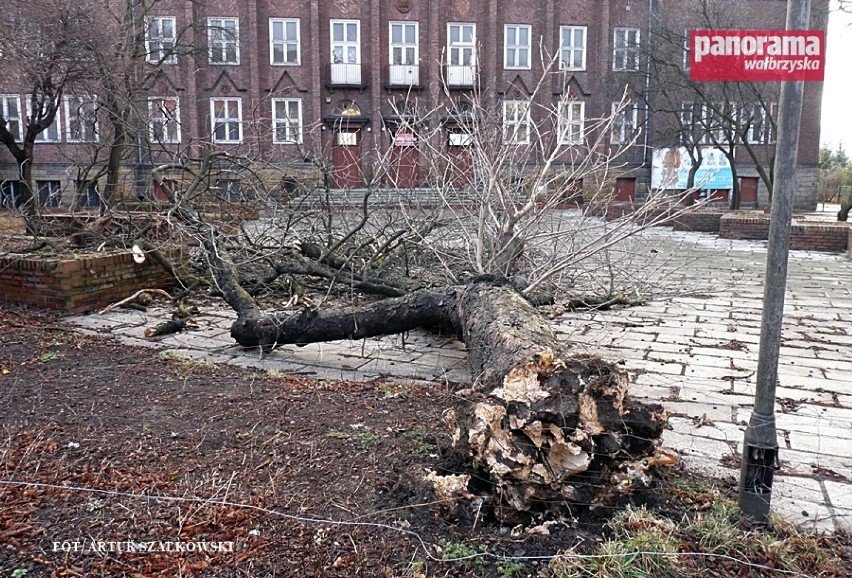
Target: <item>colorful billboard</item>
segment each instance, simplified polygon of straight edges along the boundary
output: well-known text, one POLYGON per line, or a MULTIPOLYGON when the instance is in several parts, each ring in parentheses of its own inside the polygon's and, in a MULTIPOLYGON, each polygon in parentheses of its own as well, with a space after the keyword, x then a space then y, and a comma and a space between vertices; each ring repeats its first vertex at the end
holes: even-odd
MULTIPOLYGON (((654 149, 652 160, 651 186, 655 189, 687 189, 687 183, 692 161, 685 147, 654 149)), ((711 147, 703 147, 701 151, 702 155, 702 161, 696 173, 694 183, 695 189, 733 189, 733 174, 729 163, 723 152, 711 147)))
POLYGON ((823 81, 825 72, 825 51, 824 32, 820 30, 795 31, 773 30, 692 30, 690 34, 690 79, 696 81, 823 81))

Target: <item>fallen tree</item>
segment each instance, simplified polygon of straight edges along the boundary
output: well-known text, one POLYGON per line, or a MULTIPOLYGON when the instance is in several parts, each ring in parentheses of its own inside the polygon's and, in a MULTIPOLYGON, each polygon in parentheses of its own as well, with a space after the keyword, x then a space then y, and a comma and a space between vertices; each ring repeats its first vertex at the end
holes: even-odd
MULTIPOLYGON (((473 184, 463 192, 475 195, 475 202, 458 205, 458 188, 448 179, 436 188, 437 208, 416 211, 407 202, 370 204, 371 193, 389 191, 381 173, 366 187, 367 193, 353 210, 335 212, 331 204, 321 205, 310 223, 303 218, 313 209, 288 207, 280 227, 265 239, 255 236, 235 248, 185 202, 203 190, 217 164, 229 161, 228 154, 213 151, 189 165, 175 164, 154 168, 153 179, 170 198, 170 214, 190 229, 203 251, 216 290, 237 314, 230 334, 241 346, 268 351, 278 346, 401 333, 421 326, 453 331, 467 346, 474 383, 459 393, 460 404, 445 413, 456 443, 494 484, 500 503, 522 512, 607 501, 611 494, 629 490, 655 459, 666 416, 661 406, 643 404, 627 396, 627 375, 620 367, 591 356, 573 356, 530 302, 536 295, 573 284, 580 264, 606 254, 587 274, 608 276, 604 295, 595 302, 608 303, 621 292, 613 278, 620 269, 606 252, 639 231, 697 207, 677 207, 677 200, 657 193, 630 215, 612 222, 594 218, 594 207, 575 216, 555 210, 581 177, 603 174, 611 159, 601 156, 602 142, 591 142, 584 155, 567 165, 558 146, 537 162, 530 162, 519 147, 505 145, 501 121, 470 126, 473 184), (268 270, 250 277, 268 283, 293 273, 328 282, 328 292, 309 307, 266 313, 232 255, 231 248, 244 251, 243 263, 268 263, 268 270), (335 285, 382 295, 384 299, 356 306, 329 305, 325 300, 335 285), (161 175, 167 170, 188 172, 182 190, 174 191, 161 175), (409 249, 417 254, 414 275, 409 265, 409 249), (301 217, 301 228, 290 226, 301 217)), ((436 149, 431 157, 439 184, 449 159, 436 149)), ((603 180, 594 195, 598 207, 612 199, 613 189, 603 180)), ((537 133, 533 146, 544 146, 556 136, 537 133)), ((609 134, 609 118, 595 134, 609 134)))
POLYGON ((294 313, 259 316, 251 311, 241 312, 230 333, 241 346, 270 349, 283 344, 296 344, 339 339, 354 339, 406 331, 420 326, 454 330, 467 345, 474 382, 464 394, 464 402, 446 414, 455 440, 487 473, 508 505, 519 511, 531 511, 567 503, 587 505, 629 488, 642 476, 656 450, 666 419, 662 406, 644 404, 627 397, 627 373, 612 364, 593 357, 569 355, 551 327, 516 289, 491 277, 444 289, 417 291, 403 297, 382 300, 368 305, 318 311, 306 309, 294 313))

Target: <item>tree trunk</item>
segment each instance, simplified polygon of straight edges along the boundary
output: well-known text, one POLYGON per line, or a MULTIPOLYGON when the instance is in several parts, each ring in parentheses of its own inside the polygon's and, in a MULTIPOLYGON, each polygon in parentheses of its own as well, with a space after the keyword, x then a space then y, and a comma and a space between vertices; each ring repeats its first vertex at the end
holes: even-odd
POLYGON ((840 186, 838 189, 838 199, 840 206, 837 216, 837 220, 843 222, 847 221, 850 210, 852 210, 852 191, 843 196, 843 191, 844 187, 840 186))
POLYGON ((240 315, 230 332, 240 345, 268 347, 288 343, 295 344, 396 333, 421 326, 450 328, 466 343, 474 382, 463 403, 447 413, 447 420, 454 432, 454 439, 489 476, 504 501, 516 511, 531 511, 563 506, 567 503, 587 505, 629 488, 647 467, 645 459, 656 451, 665 421, 665 412, 660 405, 645 405, 626 397, 628 382, 625 371, 591 356, 568 356, 552 328, 520 294, 508 286, 483 281, 441 290, 421 290, 400 298, 387 299, 365 306, 260 317, 240 315))

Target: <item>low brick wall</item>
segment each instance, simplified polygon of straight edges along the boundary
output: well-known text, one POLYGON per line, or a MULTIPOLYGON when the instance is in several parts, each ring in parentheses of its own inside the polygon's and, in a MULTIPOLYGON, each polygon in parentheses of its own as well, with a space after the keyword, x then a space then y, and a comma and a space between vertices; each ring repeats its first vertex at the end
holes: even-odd
POLYGON ((850 227, 849 230, 848 234, 847 251, 847 255, 851 260, 852 258, 852 227, 850 227))
MULTIPOLYGON (((174 277, 150 258, 141 264, 135 263, 129 251, 99 255, 88 255, 75 258, 59 257, 54 258, 22 256, 9 256, 0 258, 0 299, 8 301, 35 305, 72 312, 83 312, 102 308, 127 297, 140 289, 167 288, 176 285, 174 277)), ((182 261, 185 253, 182 249, 162 250, 165 257, 175 261, 182 261)))
POLYGON ((720 222, 722 217, 728 213, 728 211, 716 210, 696 210, 696 211, 684 214, 671 221, 672 228, 677 231, 686 231, 716 233, 720 233, 720 222))
POLYGON ((830 252, 844 252, 848 249, 850 227, 846 224, 828 224, 802 223, 798 224, 794 221, 791 228, 790 248, 796 250, 806 250, 830 252))
MULTIPOLYGON (((119 237, 127 239, 133 239, 143 232, 148 240, 167 240, 172 230, 165 217, 149 213, 113 213, 109 222, 104 225, 99 234, 104 237, 119 237)), ((42 234, 49 237, 66 237, 80 232, 86 227, 100 218, 97 213, 60 213, 46 214, 41 216, 42 234)))
POLYGON ((762 213, 746 213, 734 212, 721 216, 719 226, 719 236, 726 239, 749 240, 767 240, 769 232, 769 216, 762 213))
MULTIPOLYGON (((614 221, 626 216, 631 215, 641 209, 643 205, 624 202, 615 202, 604 205, 596 206, 590 209, 590 214, 597 216, 603 217, 605 221, 614 221)), ((671 212, 674 208, 661 206, 646 210, 640 219, 645 222, 657 219, 671 212)))
MULTIPOLYGON (((850 226, 845 223, 830 223, 798 221, 794 220, 791 226, 790 245, 791 250, 807 250, 829 252, 845 252, 850 246, 850 226)), ((756 213, 752 214, 733 213, 720 218, 720 237, 729 239, 750 240, 768 240, 770 220, 768 215, 756 213)))

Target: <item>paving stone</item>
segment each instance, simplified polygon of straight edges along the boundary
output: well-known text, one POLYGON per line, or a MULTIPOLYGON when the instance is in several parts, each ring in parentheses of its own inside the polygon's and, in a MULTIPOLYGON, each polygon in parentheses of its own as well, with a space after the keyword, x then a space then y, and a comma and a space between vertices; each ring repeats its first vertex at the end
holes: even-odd
POLYGON ((825 504, 824 497, 819 482, 810 479, 795 477, 774 476, 770 509, 772 514, 778 516, 800 528, 818 531, 833 531, 835 527, 833 512, 829 506, 825 504))

